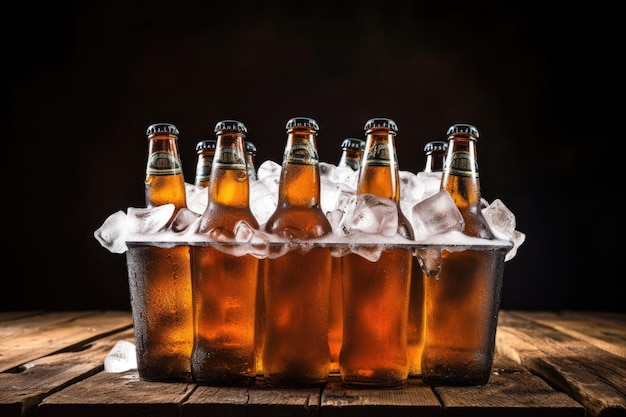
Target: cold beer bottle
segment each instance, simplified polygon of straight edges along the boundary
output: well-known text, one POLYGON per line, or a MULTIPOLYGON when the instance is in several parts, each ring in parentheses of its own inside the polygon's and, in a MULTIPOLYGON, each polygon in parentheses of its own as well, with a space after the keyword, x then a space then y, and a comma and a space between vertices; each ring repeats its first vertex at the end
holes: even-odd
MULTIPOLYGON (((408 334, 407 338, 409 359, 409 377, 421 377, 421 358, 423 347, 424 291, 424 274, 419 263, 418 258, 414 256, 412 259, 413 264, 412 271, 408 323, 408 334)), ((418 177, 425 186, 423 199, 439 191, 440 187, 447 147, 447 142, 443 141, 428 141, 424 147, 425 163, 423 171, 417 173, 418 177)))
POLYGON ((337 167, 348 167, 355 171, 359 171, 364 150, 365 146, 365 141, 357 138, 347 138, 342 141, 341 146, 342 151, 337 167))
MULTIPOLYGON (((262 376, 263 372, 262 355, 264 343, 265 311, 263 292, 263 275, 265 258, 259 259, 257 283, 256 308, 255 321, 255 346, 256 368, 257 376, 262 376)), ((244 144, 245 150, 246 163, 249 176, 249 180, 251 184, 258 180, 255 159, 257 152, 256 145, 252 142, 246 140, 244 144)))
MULTIPOLYGON (((407 326, 412 258, 412 251, 407 248, 391 248, 383 251, 378 261, 372 262, 356 253, 347 254, 342 261, 343 275, 343 307, 344 311, 343 342, 340 355, 340 372, 344 385, 362 387, 397 387, 405 385, 408 377, 407 326)), ((366 144, 357 187, 357 195, 370 194, 391 200, 396 203, 398 218, 397 235, 413 240, 413 229, 401 210, 399 204, 400 189, 399 172, 395 146, 397 126, 393 120, 385 118, 373 118, 365 124, 366 144)))
MULTIPOLYGON (((424 280, 425 311, 424 348, 422 355, 422 377, 425 382, 434 385, 483 385, 489 381, 495 345, 495 336, 505 255, 501 250, 478 250, 448 251, 444 249, 441 253, 441 269, 437 278, 427 276, 424 280)), ((476 148, 479 132, 474 126, 467 124, 454 124, 448 130, 448 149, 440 187, 450 193, 465 222, 463 234, 486 241, 495 238, 481 211, 481 197, 476 148)))
MULTIPOLYGON (((190 259, 189 246, 179 245, 169 247, 145 244, 129 244, 129 249, 126 255, 129 278, 131 303, 134 325, 139 376, 143 379, 157 381, 190 379, 190 357, 193 344, 193 331, 190 259)), ((174 214, 186 206, 185 183, 177 144, 179 132, 175 125, 168 123, 158 123, 148 126, 149 153, 146 170, 145 187, 146 204, 148 208, 170 203, 175 206, 174 214)))
POLYGON ((216 139, 207 139, 198 142, 196 146, 197 157, 196 174, 194 179, 194 183, 196 186, 205 187, 209 186, 212 163, 214 158, 216 147, 216 139))
MULTIPOLYGON (((332 268, 330 298, 329 325, 329 342, 331 363, 330 364, 330 373, 339 373, 339 355, 341 347, 343 331, 342 284, 342 268, 341 266, 343 257, 337 256, 333 256, 332 261, 332 268)), ((358 174, 365 145, 365 141, 357 138, 345 138, 341 143, 341 153, 337 167, 349 170, 358 174)))
POLYGON ((194 180, 197 196, 194 196, 189 202, 189 208, 199 213, 202 213, 208 203, 208 187, 210 180, 211 169, 216 147, 216 139, 207 139, 199 141, 196 145, 197 158, 196 169, 194 180))
POLYGON ((249 207, 249 181, 244 152, 244 140, 247 129, 243 123, 235 120, 222 120, 215 125, 215 132, 217 136, 216 151, 211 170, 208 205, 202 216, 198 231, 210 240, 219 243, 214 245, 195 245, 191 248, 194 312, 194 343, 191 362, 193 380, 202 385, 230 386, 249 385, 256 380, 254 331, 255 327, 255 303, 258 268, 258 259, 249 253, 243 255, 234 250, 237 246, 236 235, 240 227, 259 228, 258 224, 249 207))
POLYGON ((328 337, 329 292, 331 269, 331 257, 330 248, 310 244, 311 240, 320 238, 333 232, 331 225, 320 207, 320 179, 317 140, 318 125, 314 119, 303 117, 289 119, 286 125, 287 137, 279 186, 277 207, 266 223, 266 230, 285 243, 276 249, 281 253, 271 255, 265 260, 264 288, 266 329, 263 356, 263 371, 265 380, 268 384, 280 386, 319 386, 327 381, 330 363, 328 337))
POLYGON ((145 183, 145 195, 148 208, 171 203, 175 206, 174 216, 187 205, 185 183, 180 155, 178 147, 178 138, 179 132, 176 126, 170 123, 157 123, 149 126, 146 133, 149 141, 149 154, 146 171, 145 183))
POLYGON ((254 143, 249 141, 245 141, 245 155, 248 172, 250 181, 256 181, 257 179, 255 160, 256 152, 257 154, 257 149, 254 143))

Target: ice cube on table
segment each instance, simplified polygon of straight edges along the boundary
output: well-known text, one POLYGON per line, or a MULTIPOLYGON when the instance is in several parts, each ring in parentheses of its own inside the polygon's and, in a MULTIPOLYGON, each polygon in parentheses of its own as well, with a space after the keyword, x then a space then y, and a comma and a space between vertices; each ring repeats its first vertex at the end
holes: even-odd
POLYGON ((118 341, 104 359, 104 372, 118 373, 137 368, 137 359, 135 346, 133 343, 126 341, 118 341))

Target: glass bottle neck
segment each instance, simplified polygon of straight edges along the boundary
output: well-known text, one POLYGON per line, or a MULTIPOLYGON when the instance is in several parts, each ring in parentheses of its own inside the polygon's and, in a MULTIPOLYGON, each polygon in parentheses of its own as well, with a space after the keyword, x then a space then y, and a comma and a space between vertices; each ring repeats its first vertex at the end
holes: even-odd
POLYGON ((440 188, 447 190, 464 218, 465 224, 463 232, 470 236, 492 239, 494 236, 486 220, 482 214, 481 205, 481 195, 476 150, 476 141, 469 137, 450 137, 449 144, 440 188))
POLYGON ((315 133, 310 129, 293 130, 288 135, 283 160, 278 196, 278 206, 320 207, 320 186, 319 161, 315 133))
POLYGON ((353 149, 345 149, 342 153, 337 167, 349 167, 354 171, 358 171, 361 165, 362 151, 353 149))
POLYGON ((358 184, 358 194, 372 194, 381 197, 391 199, 398 204, 400 196, 399 183, 399 173, 395 148, 395 141, 393 133, 380 131, 373 133, 367 135, 366 144, 358 184))
POLYGON ((447 189, 455 199, 459 199, 462 206, 476 204, 480 204, 480 193, 479 174, 476 153, 476 148, 475 141, 469 138, 450 138, 442 179, 442 188, 447 189))
POLYGON ((244 152, 244 137, 239 134, 234 134, 224 133, 218 135, 215 153, 212 164, 210 177, 209 204, 219 204, 234 207, 249 207, 249 189, 248 174, 244 152))
POLYGON ((247 168, 250 182, 251 181, 255 181, 259 178, 257 178, 256 169, 254 161, 254 155, 251 153, 246 153, 245 155, 247 168))
POLYGON ((439 172, 443 171, 446 157, 446 152, 429 152, 426 156, 426 161, 425 165, 424 172, 430 173, 435 172, 439 172))
POLYGON ((167 204, 173 204, 175 207, 174 217, 180 209, 186 207, 186 193, 185 184, 176 136, 167 134, 160 134, 149 136, 149 152, 146 168, 146 175, 144 185, 146 206, 150 208, 167 204))
POLYGON ((205 151, 198 153, 196 172, 194 183, 197 186, 208 186, 210 181, 210 175, 212 166, 212 162, 214 158, 214 151, 205 151))
POLYGON ((177 137, 172 135, 152 135, 149 141, 149 153, 146 171, 146 175, 182 175, 182 166, 178 149, 177 137))

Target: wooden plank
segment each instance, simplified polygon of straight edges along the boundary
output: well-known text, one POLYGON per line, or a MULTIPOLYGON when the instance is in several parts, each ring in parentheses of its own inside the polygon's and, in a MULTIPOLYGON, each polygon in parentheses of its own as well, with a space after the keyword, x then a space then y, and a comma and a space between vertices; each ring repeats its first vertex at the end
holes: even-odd
POLYGON ((0 343, 4 342, 7 337, 15 337, 21 334, 29 334, 36 338, 41 328, 58 325, 69 321, 89 314, 88 312, 80 311, 70 311, 66 312, 49 312, 36 315, 31 315, 15 313, 5 313, 9 319, 0 322, 0 343))
POLYGON ((480 415, 481 417, 500 416, 514 417, 519 416, 530 416, 581 417, 585 415, 585 408, 566 394, 556 391, 540 378, 533 375, 511 359, 497 353, 494 358, 493 371, 488 383, 484 386, 464 387, 441 386, 433 388, 435 392, 441 401, 445 411, 444 416, 452 415, 457 416, 473 416, 480 415))
POLYGON ((134 341, 133 329, 129 329, 85 344, 74 350, 50 355, 25 364, 17 372, 6 372, 0 373, 0 416, 7 417, 16 417, 24 415, 31 415, 43 398, 76 382, 102 370, 105 358, 118 340, 134 341))
POLYGON ((0 312, 0 326, 2 326, 5 322, 26 317, 32 317, 43 313, 43 311, 10 311, 8 312, 0 312))
POLYGON ((572 337, 582 340, 590 344, 613 354, 626 358, 626 315, 622 315, 620 320, 618 315, 614 313, 611 317, 604 314, 591 314, 587 312, 577 312, 573 311, 563 312, 559 312, 533 311, 529 312, 519 311, 511 311, 510 314, 536 322, 553 328, 572 337))
POLYGON ((249 399, 247 411, 247 415, 251 417, 271 416, 275 417, 302 416, 319 416, 321 388, 287 388, 273 387, 266 384, 262 378, 257 378, 257 382, 249 388, 249 399))
POLYGON ((410 379, 407 386, 395 389, 354 389, 342 387, 340 377, 332 377, 322 392, 321 405, 321 416, 362 417, 391 416, 397 417, 407 416, 438 416, 442 413, 441 405, 431 388, 418 379, 410 379))
POLYGON ((193 417, 210 415, 229 416, 319 416, 319 408, 321 388, 299 388, 273 387, 266 384, 262 377, 258 377, 255 383, 249 387, 222 387, 198 386, 183 405, 180 417, 193 417))
POLYGON ((23 318, 2 323, 0 330, 0 373, 17 367, 23 364, 56 352, 69 349, 107 334, 123 330, 132 327, 132 313, 124 311, 92 311, 88 312, 63 312, 47 313, 41 316, 23 318))
POLYGON ((222 387, 198 386, 183 405, 181 412, 181 417, 200 417, 210 415, 230 417, 247 417, 247 407, 249 396, 249 391, 248 387, 222 387))
POLYGON ((566 393, 584 406, 589 416, 599 416, 605 413, 613 413, 617 415, 626 415, 626 359, 602 350, 583 341, 563 333, 551 327, 517 316, 513 313, 501 313, 498 325, 496 346, 499 352, 511 358, 534 374, 543 378, 553 386, 566 393))
POLYGON ((179 417, 179 410, 182 404, 189 396, 195 387, 195 384, 182 382, 150 382, 141 380, 136 370, 119 373, 109 373, 101 372, 83 380, 77 382, 45 398, 41 403, 38 410, 37 417, 156 417, 179 417))

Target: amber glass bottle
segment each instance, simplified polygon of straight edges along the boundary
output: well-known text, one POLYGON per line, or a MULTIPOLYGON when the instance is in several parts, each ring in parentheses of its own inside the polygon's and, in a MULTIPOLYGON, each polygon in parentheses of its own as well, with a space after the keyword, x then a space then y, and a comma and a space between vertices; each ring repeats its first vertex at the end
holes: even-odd
MULTIPOLYGON (((262 360, 264 341, 265 315, 265 306, 263 293, 264 289, 264 282, 263 278, 265 258, 259 259, 256 302, 255 327, 255 342, 256 368, 257 376, 263 376, 263 365, 262 360)), ((251 185, 258 180, 255 160, 257 152, 256 145, 252 142, 246 141, 244 142, 246 162, 248 173, 249 181, 251 185)))
POLYGON ((365 141, 357 138, 347 138, 342 141, 341 146, 342 152, 337 166, 342 167, 349 167, 354 171, 358 171, 360 167, 363 154, 365 146, 365 141))
POLYGON ((423 172, 431 173, 436 172, 442 172, 443 170, 447 152, 448 143, 444 141, 431 141, 426 143, 424 147, 424 151, 426 158, 425 164, 423 172))
MULTIPOLYGON (((441 250, 441 269, 437 278, 426 277, 424 281, 425 306, 424 335, 424 349, 422 355, 422 377, 425 382, 436 385, 481 385, 487 383, 490 376, 495 344, 495 333, 500 302, 505 250, 501 249, 489 250, 489 245, 460 251, 441 250)), ((481 196, 476 148, 479 132, 474 126, 466 124, 454 124, 448 130, 448 151, 440 187, 449 192, 462 215, 465 223, 463 233, 468 236, 490 241, 494 236, 481 210, 481 196)))
POLYGON ((149 141, 149 153, 146 170, 145 185, 145 191, 146 203, 148 208, 170 203, 175 205, 175 216, 180 209, 186 206, 186 198, 185 183, 178 145, 178 138, 179 132, 176 126, 170 123, 158 123, 149 126, 146 133, 149 141))
MULTIPOLYGON (((288 386, 310 386, 321 385, 327 381, 330 363, 328 337, 329 292, 331 269, 331 254, 329 248, 312 245, 310 241, 332 233, 331 225, 320 207, 320 184, 319 161, 317 149, 317 133, 319 128, 315 120, 305 117, 296 117, 286 123, 287 137, 279 186, 277 207, 266 223, 266 231, 283 241, 290 247, 289 251, 279 256, 270 256, 265 263, 264 285, 266 330, 263 354, 263 370, 265 381, 271 385, 288 386)), ((286 250, 286 245, 280 245, 279 250, 286 250)))
POLYGON ((198 142, 196 146, 197 158, 196 173, 194 181, 194 185, 204 187, 209 186, 211 170, 216 148, 216 139, 206 139, 198 142))
MULTIPOLYGON (((413 257, 408 324, 408 335, 407 339, 409 358, 409 377, 421 377, 421 358, 423 347, 424 291, 424 274, 422 270, 417 257, 413 257)), ((443 168, 445 160, 448 143, 444 141, 428 141, 424 147, 425 163, 423 171, 418 172, 417 176, 425 186, 423 199, 439 191, 440 187, 443 168)))
POLYGON ((245 149, 245 154, 246 162, 248 170, 249 178, 250 181, 256 181, 257 179, 255 160, 255 158, 257 151, 255 144, 249 141, 245 141, 244 145, 245 149))
MULTIPOLYGON (((335 256, 332 259, 332 268, 330 298, 329 325, 329 342, 331 362, 330 367, 330 373, 339 373, 339 355, 342 343, 343 325, 342 273, 342 268, 341 266, 343 257, 335 256)), ((357 138, 345 138, 341 144, 341 153, 337 167, 350 170, 354 172, 359 171, 365 145, 365 141, 357 138)))
MULTIPOLYGON (((139 376, 143 379, 157 381, 190 379, 190 358, 193 342, 192 303, 190 260, 189 246, 182 245, 167 247, 145 244, 129 244, 126 255, 135 335, 139 376)), ((146 170, 145 189, 146 204, 148 208, 171 203, 175 206, 175 214, 186 205, 185 187, 181 162, 178 149, 178 130, 175 125, 168 123, 158 123, 149 126, 146 133, 149 141, 149 153, 146 170)))
POLYGON ((236 239, 237 229, 243 221, 256 230, 259 226, 249 207, 249 181, 244 152, 245 124, 235 120, 224 120, 217 123, 215 127, 217 138, 216 150, 211 171, 208 206, 202 216, 199 232, 212 241, 221 243, 214 245, 192 245, 192 276, 194 303, 194 327, 195 335, 191 366, 193 378, 198 384, 217 385, 248 385, 256 380, 255 348, 255 306, 258 265, 258 259, 250 254, 242 255, 229 250, 237 246, 236 239))
MULTIPOLYGON (((356 253, 346 255, 342 260, 343 276, 343 307, 344 311, 343 342, 340 355, 340 372, 344 385, 367 387, 395 387, 405 385, 408 377, 407 324, 412 257, 412 251, 407 248, 392 248, 383 251, 378 261, 372 262, 356 253)), ((401 210, 399 204, 400 189, 399 172, 395 146, 397 126, 393 120, 385 118, 373 118, 365 124, 366 144, 357 187, 357 194, 370 194, 395 201, 398 213, 398 225, 397 234, 407 239, 413 239, 413 229, 401 210)))

